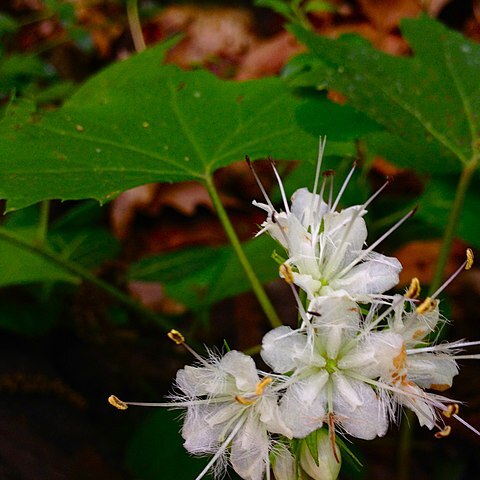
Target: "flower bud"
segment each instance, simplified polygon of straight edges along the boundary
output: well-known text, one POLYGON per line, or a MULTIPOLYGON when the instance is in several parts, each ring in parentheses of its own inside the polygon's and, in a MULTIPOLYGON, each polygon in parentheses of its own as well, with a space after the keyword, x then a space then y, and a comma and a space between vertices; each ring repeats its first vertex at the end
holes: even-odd
POLYGON ((340 451, 335 443, 335 453, 328 434, 325 430, 320 429, 307 437, 303 442, 301 450, 300 463, 303 470, 314 480, 336 480, 339 474, 341 466, 341 460, 340 451), (317 450, 317 460, 316 462, 311 453, 317 450), (309 449, 309 442, 311 444, 309 449))

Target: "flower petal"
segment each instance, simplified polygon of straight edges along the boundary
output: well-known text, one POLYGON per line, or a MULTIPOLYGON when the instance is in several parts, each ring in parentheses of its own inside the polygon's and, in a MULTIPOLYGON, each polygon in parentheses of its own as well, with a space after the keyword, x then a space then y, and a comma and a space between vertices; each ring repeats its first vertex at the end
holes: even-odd
POLYGON ((229 374, 234 377, 235 384, 237 389, 242 392, 250 392, 255 391, 256 385, 258 383, 259 379, 255 364, 252 358, 238 351, 233 350, 226 353, 219 363, 219 369, 229 374))

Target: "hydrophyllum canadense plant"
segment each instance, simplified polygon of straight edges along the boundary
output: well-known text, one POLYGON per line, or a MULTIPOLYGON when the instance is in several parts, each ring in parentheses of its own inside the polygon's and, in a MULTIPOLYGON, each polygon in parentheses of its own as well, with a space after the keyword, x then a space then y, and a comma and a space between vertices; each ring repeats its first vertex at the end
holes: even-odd
POLYGON ((329 171, 321 177, 321 164, 326 140, 320 144, 313 193, 304 188, 294 192, 290 206, 280 178, 274 166, 285 208, 279 212, 273 205, 252 166, 252 171, 264 196, 265 203, 253 202, 268 213, 259 234, 267 232, 285 248, 286 256, 280 267, 280 276, 290 285, 298 305, 300 320, 298 328, 281 326, 270 331, 263 337, 261 356, 272 372, 259 371, 250 356, 232 349, 222 356, 209 350, 205 359, 190 348, 181 333, 173 329, 168 337, 191 352, 197 362, 178 371, 170 399, 161 403, 124 402, 112 395, 108 400, 115 408, 126 409, 129 405, 177 408, 185 411, 182 433, 186 450, 193 455, 211 455, 211 459, 195 480, 200 480, 210 471, 220 477, 229 464, 244 480, 289 480, 304 479, 325 480, 338 478, 341 462, 339 434, 368 440, 385 435, 390 424, 398 422, 403 407, 415 412, 420 424, 436 431, 435 437, 449 435, 451 428, 444 419, 453 417, 480 436, 479 431, 459 417, 459 405, 443 395, 458 373, 457 360, 479 358, 477 354, 462 354, 463 348, 480 344, 479 342, 436 343, 435 334, 445 321, 440 315, 437 297, 463 269, 469 269, 474 261, 472 251, 467 249, 467 258, 450 279, 431 296, 419 301, 420 285, 415 278, 404 295, 389 295, 384 292, 397 285, 401 264, 397 259, 375 252, 375 248, 414 212, 408 214, 370 246, 365 248, 367 230, 364 218, 368 206, 384 187, 363 204, 339 210, 340 200, 353 172, 353 168, 334 200, 333 195, 333 176, 329 171), (305 292, 305 305, 301 300, 296 287, 305 292))

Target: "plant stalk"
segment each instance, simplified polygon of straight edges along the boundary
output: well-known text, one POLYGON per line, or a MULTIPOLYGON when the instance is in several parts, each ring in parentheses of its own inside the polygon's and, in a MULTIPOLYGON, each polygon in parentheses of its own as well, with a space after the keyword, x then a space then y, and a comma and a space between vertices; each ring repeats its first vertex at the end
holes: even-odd
POLYGON ((445 268, 448 260, 459 221, 470 181, 478 166, 478 160, 475 156, 465 167, 462 172, 457 187, 455 197, 448 219, 439 254, 435 270, 429 290, 430 294, 439 288, 442 282, 445 268))
POLYGON ((30 243, 24 239, 12 232, 0 226, 0 238, 18 247, 35 254, 60 267, 72 274, 93 285, 109 295, 111 297, 127 307, 132 311, 150 320, 159 325, 166 330, 170 330, 174 326, 168 320, 156 314, 139 303, 112 285, 94 275, 89 271, 78 265, 64 258, 59 254, 49 249, 44 246, 30 243))
POLYGON ((264 289, 254 271, 242 247, 239 239, 221 202, 212 177, 208 175, 205 179, 205 185, 215 208, 220 221, 242 266, 256 296, 260 304, 272 327, 274 328, 283 325, 280 320, 264 289))
POLYGON ((50 200, 45 200, 40 203, 40 215, 38 228, 36 242, 37 246, 41 247, 45 242, 48 230, 48 226, 50 210, 50 200))
POLYGON ((138 8, 138 0, 127 0, 127 17, 130 31, 133 42, 136 52, 140 52, 145 51, 146 47, 141 27, 138 8))

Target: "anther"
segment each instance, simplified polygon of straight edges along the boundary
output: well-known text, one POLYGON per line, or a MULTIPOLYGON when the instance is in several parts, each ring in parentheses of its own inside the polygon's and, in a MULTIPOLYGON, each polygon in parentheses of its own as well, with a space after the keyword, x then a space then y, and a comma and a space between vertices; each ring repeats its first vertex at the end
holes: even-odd
POLYGON ((281 275, 288 284, 293 284, 294 282, 294 277, 292 269, 289 264, 283 263, 279 268, 280 275, 281 275))
POLYGON ((332 169, 328 169, 323 172, 322 171, 322 176, 325 178, 335 175, 335 171, 332 169))
POLYGON ((254 403, 254 400, 249 400, 239 395, 236 395, 235 398, 235 400, 241 404, 246 406, 251 405, 254 403))
POLYGON ((449 436, 451 432, 451 426, 446 426, 444 429, 439 431, 434 434, 435 438, 443 438, 449 436))
POLYGON ((270 377, 266 377, 257 383, 255 393, 257 396, 262 395, 264 390, 268 385, 272 383, 273 379, 270 377))
POLYGON ((124 402, 114 395, 110 395, 112 396, 109 396, 108 401, 111 405, 120 410, 126 410, 128 407, 128 405, 124 402))
POLYGON ((431 297, 427 297, 416 309, 417 314, 423 314, 428 313, 432 311, 436 308, 437 303, 436 300, 432 299, 431 297))
POLYGON ((178 331, 174 329, 167 333, 168 337, 178 345, 181 345, 185 343, 185 339, 183 335, 178 331))
POLYGON ((252 168, 251 161, 249 155, 245 155, 245 160, 247 164, 250 168, 252 168))
POLYGON ((474 257, 472 249, 468 248, 466 251, 466 255, 467 259, 465 267, 465 270, 470 270, 472 266, 474 261, 474 257))
POLYGON ((411 299, 416 299, 420 295, 421 289, 420 283, 418 278, 414 277, 411 281, 410 285, 407 292, 406 291, 405 297, 411 299))
POLYGON ((446 409, 442 413, 446 418, 450 418, 454 415, 457 415, 459 412, 459 405, 455 403, 456 404, 449 404, 446 409))

